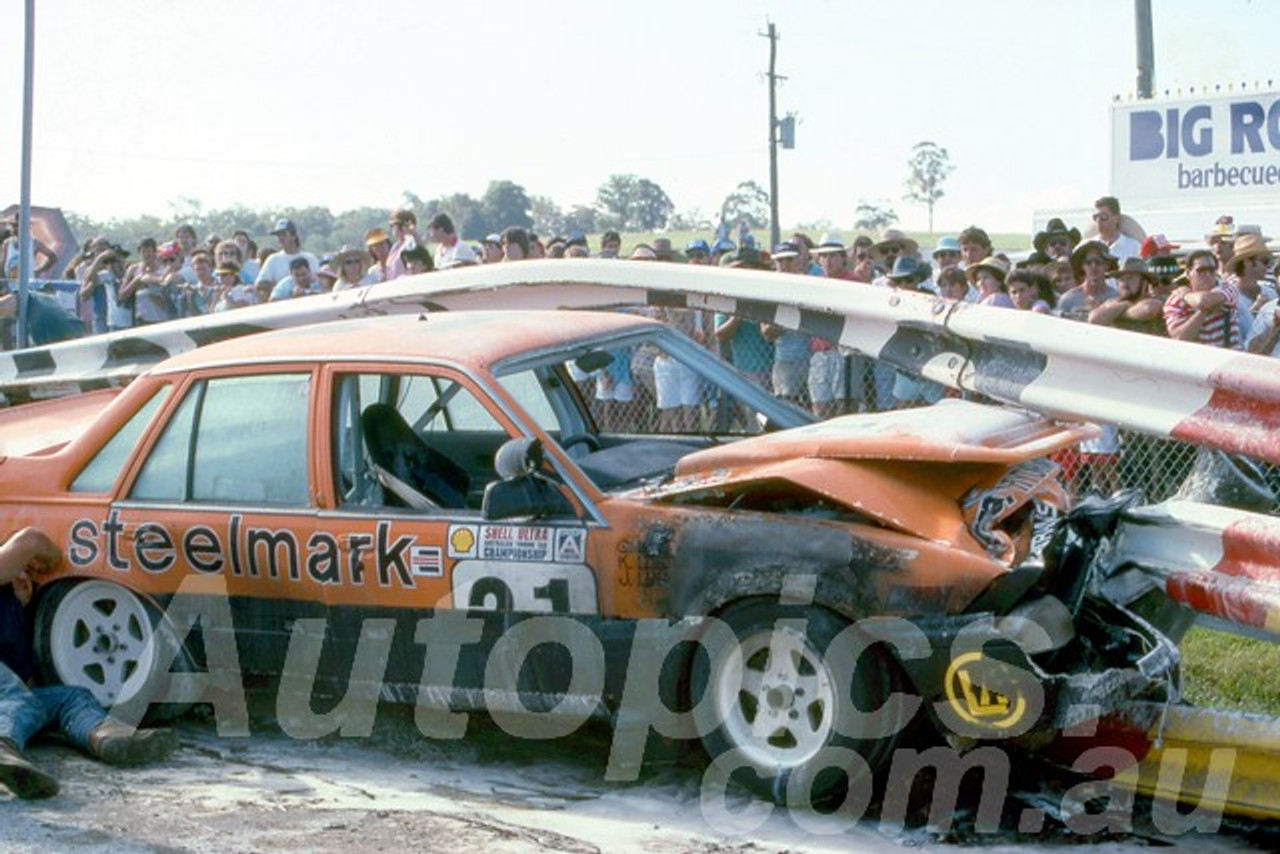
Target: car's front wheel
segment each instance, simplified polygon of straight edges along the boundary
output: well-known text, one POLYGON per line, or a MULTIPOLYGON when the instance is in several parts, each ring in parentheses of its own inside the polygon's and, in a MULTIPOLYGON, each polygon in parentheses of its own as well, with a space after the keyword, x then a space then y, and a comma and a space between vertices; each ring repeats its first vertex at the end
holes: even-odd
POLYGON ((695 718, 705 748, 714 760, 746 787, 781 804, 798 799, 815 804, 840 793, 846 785, 876 771, 888 759, 907 720, 892 696, 902 691, 905 681, 898 663, 881 646, 873 644, 845 619, 825 608, 786 606, 771 600, 753 600, 734 605, 717 615, 731 630, 736 646, 722 644, 694 657, 690 680, 695 718))
MULTIPOLYGON (((174 660, 172 634, 153 607, 134 592, 111 582, 93 579, 56 584, 41 597, 36 611, 35 634, 37 664, 44 682, 85 687, 106 709, 138 698, 160 696, 169 672, 169 663, 174 660)), ((176 658, 179 664, 186 660, 180 653, 176 658)))

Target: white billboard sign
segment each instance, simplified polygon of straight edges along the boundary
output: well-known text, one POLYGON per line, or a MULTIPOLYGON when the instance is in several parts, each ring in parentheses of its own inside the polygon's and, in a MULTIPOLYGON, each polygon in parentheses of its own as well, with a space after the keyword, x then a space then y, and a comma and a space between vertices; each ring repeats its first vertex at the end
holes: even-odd
POLYGON ((1280 189, 1280 92, 1246 92, 1172 100, 1138 101, 1114 104, 1112 112, 1112 190, 1126 207, 1189 208, 1230 211, 1241 207, 1274 206, 1280 189))

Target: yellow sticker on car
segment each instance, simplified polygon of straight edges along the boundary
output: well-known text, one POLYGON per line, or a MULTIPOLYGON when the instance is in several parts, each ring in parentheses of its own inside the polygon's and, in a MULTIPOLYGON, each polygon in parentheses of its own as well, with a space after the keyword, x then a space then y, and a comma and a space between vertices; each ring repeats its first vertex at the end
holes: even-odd
POLYGON ((969 652, 956 657, 948 667, 944 683, 945 695, 952 710, 963 720, 976 726, 998 730, 1005 730, 1016 726, 1025 716, 1027 709, 1027 698, 1015 687, 1011 693, 1003 693, 983 685, 975 671, 985 659, 981 652, 969 652))

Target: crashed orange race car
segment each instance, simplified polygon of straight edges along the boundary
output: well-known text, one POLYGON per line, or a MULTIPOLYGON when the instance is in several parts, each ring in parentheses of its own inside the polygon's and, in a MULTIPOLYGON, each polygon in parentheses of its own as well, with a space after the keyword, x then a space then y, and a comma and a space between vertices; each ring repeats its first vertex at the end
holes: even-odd
POLYGON ((1095 428, 959 399, 920 409, 821 421, 768 394, 704 349, 660 323, 621 312, 449 312, 334 322, 244 337, 174 356, 123 388, 28 404, 0 414, 5 527, 37 524, 66 547, 67 565, 39 589, 35 637, 43 678, 86 686, 105 704, 211 699, 215 674, 305 675, 303 704, 372 684, 372 697, 448 709, 609 718, 641 753, 648 733, 693 735, 758 791, 777 798, 822 796, 856 771, 879 768, 913 720, 974 742, 1013 738, 1034 746, 1136 699, 1168 704, 1177 698, 1178 652, 1166 634, 1085 583, 1104 512, 1061 518, 1067 505, 1047 456, 1094 434, 1095 428), (682 364, 698 375, 708 405, 698 432, 669 436, 647 428, 604 430, 577 383, 639 349, 682 364))

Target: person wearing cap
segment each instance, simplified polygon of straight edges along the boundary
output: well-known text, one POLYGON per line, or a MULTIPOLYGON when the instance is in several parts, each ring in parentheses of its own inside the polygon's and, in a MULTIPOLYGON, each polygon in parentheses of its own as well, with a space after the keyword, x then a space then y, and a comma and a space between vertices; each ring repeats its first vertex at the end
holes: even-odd
POLYGON ((982 259, 979 263, 966 267, 966 275, 970 283, 978 292, 977 303, 985 306, 1005 308, 1014 308, 1014 305, 1006 290, 1005 284, 1010 268, 1009 262, 999 255, 982 259))
MULTIPOLYGON (((812 336, 809 340, 810 356, 807 384, 811 410, 817 418, 827 418, 844 412, 851 401, 861 399, 860 389, 855 390, 847 387, 846 370, 857 357, 834 342, 812 336)), ((852 273, 847 269, 845 248, 839 234, 827 233, 813 251, 823 278, 839 283, 852 280, 852 273)), ((855 367, 861 377, 861 362, 855 367)))
POLYGON ((1166 328, 1171 338, 1234 350, 1243 349, 1238 313, 1239 294, 1234 285, 1217 277, 1217 259, 1210 249, 1195 250, 1187 258, 1186 283, 1176 288, 1165 303, 1163 311, 1166 328))
POLYGON ((1112 196, 1103 196, 1094 201, 1094 212, 1091 216, 1097 231, 1097 236, 1107 247, 1109 253, 1117 263, 1140 254, 1141 244, 1139 239, 1142 235, 1136 223, 1122 215, 1119 199, 1112 196), (1125 228, 1139 231, 1139 237, 1131 236, 1124 231, 1125 228))
POLYGON ((1081 234, 1078 228, 1068 228, 1061 218, 1054 217, 1047 222, 1044 230, 1037 232, 1033 239, 1033 248, 1054 260, 1069 259, 1072 252, 1079 243, 1081 238, 1081 234))
MULTIPOLYGON (((802 406, 807 406, 807 387, 810 359, 810 338, 803 333, 773 324, 765 324, 762 330, 765 340, 773 344, 773 359, 771 369, 772 388, 774 395, 802 406)), ((809 275, 800 244, 787 241, 777 245, 771 255, 775 272, 796 275, 809 275)))
POLYGON ((1087 321, 1090 311, 1117 296, 1119 292, 1108 282, 1108 276, 1117 266, 1116 259, 1112 256, 1106 243, 1099 239, 1090 239, 1079 244, 1071 255, 1070 261, 1075 279, 1079 284, 1061 296, 1057 306, 1059 316, 1080 321, 1087 321))
POLYGON ((712 265, 711 248, 707 241, 703 239, 695 239, 688 242, 684 250, 684 254, 688 264, 702 266, 708 266, 712 265))
POLYGON ((938 242, 931 255, 933 262, 937 267, 939 275, 946 270, 960 266, 961 260, 961 244, 957 238, 949 236, 943 236, 938 242))
POLYGON ((490 233, 484 238, 481 244, 480 259, 480 263, 485 264, 491 264, 500 262, 502 258, 501 236, 496 233, 490 233))
POLYGON ((1214 225, 1205 236, 1205 242, 1213 252, 1218 263, 1220 275, 1228 275, 1230 271, 1228 266, 1233 253, 1233 247, 1236 234, 1236 226, 1232 215, 1222 215, 1217 218, 1214 225))
POLYGON ((460 240, 451 217, 446 212, 440 211, 433 215, 427 225, 428 239, 436 244, 433 268, 442 270, 461 265, 478 263, 475 254, 469 245, 460 240))
POLYGON ((734 242, 726 238, 719 238, 712 243, 711 248, 711 262, 712 266, 727 266, 727 263, 724 259, 737 251, 737 247, 734 242))
POLYGON ((279 249, 267 257, 255 279, 255 283, 261 291, 271 288, 292 274, 293 262, 302 257, 308 262, 308 269, 313 271, 319 267, 319 262, 315 255, 301 249, 301 241, 295 225, 291 219, 281 218, 276 220, 271 233, 279 242, 279 249))
POLYGON ((1172 255, 1174 251, 1180 248, 1180 244, 1173 243, 1162 233, 1155 233, 1144 238, 1140 246, 1139 257, 1148 261, 1154 257, 1172 255))

